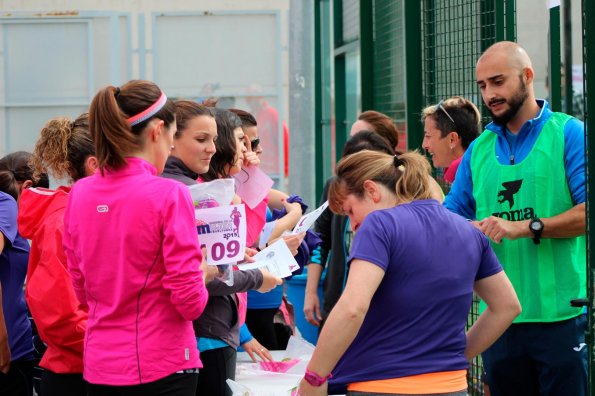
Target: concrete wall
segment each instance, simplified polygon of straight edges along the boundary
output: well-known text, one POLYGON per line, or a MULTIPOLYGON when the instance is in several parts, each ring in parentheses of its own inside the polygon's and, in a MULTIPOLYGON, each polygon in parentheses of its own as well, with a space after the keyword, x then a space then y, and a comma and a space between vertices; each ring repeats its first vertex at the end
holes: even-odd
MULTIPOLYGON (((108 12, 123 12, 129 14, 130 32, 130 49, 125 43, 123 51, 131 51, 131 61, 129 65, 122 64, 122 68, 128 68, 131 72, 122 73, 134 78, 144 77, 153 80, 155 61, 153 51, 153 18, 157 13, 206 15, 212 12, 225 15, 235 13, 258 16, 260 12, 278 12, 280 22, 278 30, 271 32, 269 39, 254 43, 254 46, 277 46, 277 36, 280 36, 280 52, 279 59, 274 59, 279 65, 262 65, 275 71, 280 70, 280 84, 274 76, 275 86, 267 89, 280 101, 274 105, 279 107, 284 119, 288 121, 288 84, 289 0, 166 0, 94 0, 88 1, 72 0, 6 1, 0 0, 0 22, 13 22, 24 16, 31 20, 48 21, 58 18, 76 20, 83 12, 87 15, 97 15, 108 12)), ((106 73, 110 68, 119 67, 99 55, 93 58, 94 74, 107 76, 99 78, 91 78, 95 90, 108 83, 115 84, 123 82, 119 75, 114 82, 114 73, 106 73)), ((10 124, 0 113, 0 154, 19 149, 31 149, 34 142, 31 138, 34 132, 24 142, 14 137, 7 137, 6 125, 10 124)), ((95 52, 98 45, 110 46, 110 26, 108 21, 95 20, 91 21, 94 30, 92 47, 95 52), (98 25, 105 25, 106 29, 98 30, 98 25)), ((234 52, 236 63, 228 74, 233 76, 233 69, 241 71, 243 67, 259 68, 258 61, 248 65, 245 63, 254 47, 248 45, 234 52)), ((226 33, 237 27, 228 25, 232 18, 222 19, 229 22, 213 29, 204 37, 197 37, 198 41, 203 41, 208 43, 225 38, 226 33)), ((225 55, 225 59, 229 59, 229 49, 223 40, 216 51, 197 55, 216 59, 225 55)), ((4 78, 0 77, 0 105, 6 105, 5 84, 12 76, 4 74, 4 78)), ((63 110, 69 114, 52 114, 51 109, 44 112, 36 122, 45 117, 57 115, 70 115, 82 110, 80 105, 63 110)), ((86 55, 73 50, 69 53, 66 48, 67 55, 74 57, 82 57, 86 55)), ((249 37, 259 26, 245 28, 245 34, 249 37)), ((177 59, 173 58, 167 60, 173 66, 166 69, 173 69, 177 59)), ((4 73, 4 62, 0 62, 0 73, 4 73)), ((260 81, 244 81, 246 86, 260 81)), ((35 40, 32 34, 31 47, 34 48, 35 40)), ((54 42, 55 47, 60 49, 60 42, 54 42)), ((25 44, 22 49, 25 53, 29 50, 25 44)), ((26 70, 28 65, 24 65, 20 70, 26 70)), ((185 48, 181 47, 177 51, 184 52, 185 48)), ((68 63, 67 56, 63 62, 68 63)))

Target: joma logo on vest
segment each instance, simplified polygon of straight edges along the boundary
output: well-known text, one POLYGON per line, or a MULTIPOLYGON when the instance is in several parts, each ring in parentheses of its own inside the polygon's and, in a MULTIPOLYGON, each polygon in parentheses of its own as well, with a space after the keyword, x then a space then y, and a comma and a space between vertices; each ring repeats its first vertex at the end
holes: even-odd
POLYGON ((492 214, 494 216, 504 218, 502 219, 513 221, 528 220, 534 217, 534 209, 529 207, 527 208, 500 212, 496 212, 492 214))
POLYGON ((491 215, 500 217, 506 220, 513 221, 527 220, 534 217, 534 209, 530 207, 512 210, 515 202, 514 199, 514 195, 520 190, 523 179, 511 181, 502 183, 503 190, 499 191, 497 197, 498 202, 501 204, 508 202, 510 211, 496 212, 491 215))

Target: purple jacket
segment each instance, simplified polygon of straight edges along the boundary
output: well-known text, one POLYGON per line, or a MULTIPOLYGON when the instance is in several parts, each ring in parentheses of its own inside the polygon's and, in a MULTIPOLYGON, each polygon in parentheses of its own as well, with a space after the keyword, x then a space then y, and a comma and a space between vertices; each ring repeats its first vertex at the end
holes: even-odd
POLYGON ((183 369, 202 367, 191 321, 199 317, 203 311, 208 297, 200 270, 201 256, 194 220, 194 210, 188 189, 176 181, 158 177, 153 166, 140 158, 128 158, 127 166, 116 171, 108 170, 80 180, 72 188, 65 214, 63 243, 76 294, 81 303, 88 306, 89 313, 84 354, 84 377, 89 383, 112 385, 132 385, 156 381, 183 369))

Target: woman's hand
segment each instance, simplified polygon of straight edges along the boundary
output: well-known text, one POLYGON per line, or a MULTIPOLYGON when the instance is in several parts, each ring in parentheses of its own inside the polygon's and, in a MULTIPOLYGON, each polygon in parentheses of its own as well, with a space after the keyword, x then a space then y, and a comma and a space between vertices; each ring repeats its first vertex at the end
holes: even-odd
POLYGON ((251 263, 255 261, 256 260, 252 257, 258 253, 258 250, 257 250, 253 248, 246 247, 244 257, 244 259, 242 263, 251 263))
POLYGON ((206 247, 202 247, 202 260, 200 268, 203 274, 203 281, 205 285, 211 282, 218 274, 218 270, 217 266, 207 264, 207 260, 206 258, 207 254, 206 247))
POLYGON ((311 293, 306 290, 304 300, 304 313, 307 321, 311 324, 318 327, 320 326, 320 322, 322 318, 320 310, 320 301, 317 292, 311 293))
POLYGON ((263 281, 261 287, 256 291, 263 293, 265 293, 271 290, 277 286, 282 284, 282 279, 274 275, 267 270, 263 268, 259 268, 263 275, 263 281))
POLYGON ((293 234, 282 236, 283 239, 287 245, 293 256, 297 255, 299 246, 300 246, 306 234, 307 233, 303 232, 298 234, 293 234))
POLYGON ((256 355, 263 361, 272 361, 273 359, 268 349, 263 346, 254 338, 253 339, 241 345, 244 350, 248 353, 253 362, 257 362, 256 355))
POLYGON ((256 153, 251 151, 247 151, 244 155, 244 166, 258 166, 260 163, 260 159, 256 153))
POLYGON ((299 396, 324 396, 328 395, 328 381, 319 387, 315 387, 311 385, 303 378, 300 382, 297 394, 299 396))

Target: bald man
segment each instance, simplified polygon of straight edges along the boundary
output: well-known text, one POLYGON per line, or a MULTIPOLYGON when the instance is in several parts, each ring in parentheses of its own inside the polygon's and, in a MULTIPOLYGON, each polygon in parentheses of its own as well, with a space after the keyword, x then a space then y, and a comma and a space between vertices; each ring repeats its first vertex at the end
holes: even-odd
POLYGON ((587 349, 585 345, 586 316, 581 308, 570 307, 570 300, 586 297, 585 198, 585 183, 584 124, 571 116, 550 111, 547 101, 535 99, 533 86, 534 74, 530 59, 524 49, 512 42, 499 42, 487 49, 476 63, 476 81, 493 120, 465 153, 452 188, 444 203, 447 208, 471 220, 492 242, 494 249, 518 295, 523 311, 510 328, 482 356, 492 395, 587 395, 587 349))

